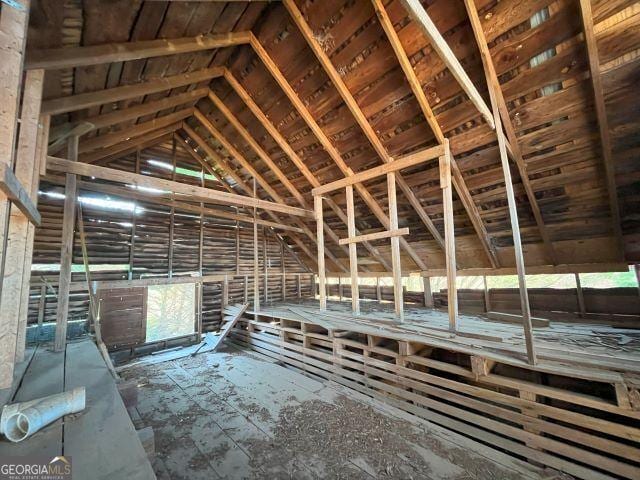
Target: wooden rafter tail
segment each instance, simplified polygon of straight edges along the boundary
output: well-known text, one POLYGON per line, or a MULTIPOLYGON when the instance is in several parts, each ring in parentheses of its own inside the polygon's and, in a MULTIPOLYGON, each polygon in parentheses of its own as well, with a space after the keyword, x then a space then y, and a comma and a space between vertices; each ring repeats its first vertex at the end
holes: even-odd
MULTIPOLYGON (((312 187, 319 187, 320 183, 314 175, 284 137, 269 119, 228 69, 224 69, 224 77, 244 103, 247 106, 293 163, 308 181, 312 187)), ((364 242, 363 244, 371 254, 373 258, 381 264, 387 270, 392 269, 389 263, 379 252, 379 251, 368 242, 364 242)), ((346 215, 338 205, 328 197, 326 200, 329 206, 346 225, 347 222, 346 215)), ((325 224, 325 229, 329 226, 325 224)))
POLYGON ((620 212, 618 202, 616 175, 611 143, 610 132, 607 116, 600 70, 600 63, 597 43, 594 30, 593 17, 590 0, 580 0, 580 6, 589 63, 590 74, 595 103, 596 114, 598 122, 609 201, 609 205, 611 213, 613 231, 619 246, 621 260, 625 261, 625 245, 622 233, 620 212))
MULTIPOLYGON (((379 20, 394 51, 399 63, 425 118, 438 142, 442 144, 445 138, 441 128, 428 102, 426 95, 396 32, 381 0, 371 0, 379 20)), ((454 187, 470 219, 482 246, 492 267, 500 267, 496 249, 487 232, 478 209, 475 204, 460 170, 452 155, 451 158, 451 168, 454 187)))
POLYGON ((490 94, 495 96, 496 104, 506 135, 506 147, 515 163, 518 169, 521 179, 524 188, 543 242, 548 259, 553 265, 558 263, 557 255, 544 221, 541 211, 528 175, 527 170, 513 125, 497 75, 475 4, 473 0, 464 0, 468 15, 481 56, 485 75, 490 94))
MULTIPOLYGON (((339 93, 374 150, 384 163, 388 163, 393 160, 378 137, 337 70, 317 40, 311 28, 293 0, 284 0, 285 5, 302 35, 339 93)), ((396 173, 396 181, 405 196, 440 248, 444 248, 444 242, 438 230, 411 188, 400 174, 396 173)))
MULTIPOLYGON (((335 147, 322 130, 309 111, 288 82, 282 73, 261 44, 256 37, 252 35, 250 44, 256 54, 289 99, 302 118, 329 155, 345 176, 350 176, 355 173, 348 167, 335 147)), ((367 205, 385 228, 389 228, 389 219, 378 203, 362 184, 355 184, 356 189, 367 205)), ((400 243, 404 249, 416 265, 421 269, 426 269, 426 265, 420 256, 408 243, 405 239, 401 239, 400 243)))

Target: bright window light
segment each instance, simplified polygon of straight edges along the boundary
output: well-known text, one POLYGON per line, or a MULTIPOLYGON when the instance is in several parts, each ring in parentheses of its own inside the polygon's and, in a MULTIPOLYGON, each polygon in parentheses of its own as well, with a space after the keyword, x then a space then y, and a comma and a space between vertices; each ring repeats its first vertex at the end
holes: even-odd
POLYGON ((173 171, 173 166, 169 163, 156 160, 152 159, 150 159, 146 162, 149 164, 169 171, 173 171))

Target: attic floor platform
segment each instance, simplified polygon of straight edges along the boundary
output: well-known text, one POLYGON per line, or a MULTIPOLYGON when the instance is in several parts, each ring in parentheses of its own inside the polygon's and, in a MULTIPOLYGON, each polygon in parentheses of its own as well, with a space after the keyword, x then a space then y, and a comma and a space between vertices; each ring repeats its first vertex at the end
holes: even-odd
POLYGON ((632 479, 640 478, 640 361, 638 345, 640 332, 603 325, 566 323, 555 321, 533 332, 539 361, 533 366, 526 361, 522 326, 492 322, 477 316, 460 315, 458 332, 449 333, 447 312, 407 306, 404 324, 395 323, 391 305, 362 302, 360 316, 351 315, 349 302, 330 302, 327 311, 321 312, 316 302, 310 300, 297 303, 278 303, 261 307, 260 312, 247 312, 231 332, 230 341, 319 378, 331 381, 521 458, 585 479, 611 479, 610 474, 632 479))
POLYGON ((156 364, 138 364, 120 371, 123 378, 136 380, 139 384, 137 409, 143 423, 154 428, 156 447, 155 472, 159 479, 263 478, 286 479, 328 478, 499 479, 541 478, 542 470, 395 408, 338 385, 316 380, 259 355, 226 345, 222 351, 156 364))
MULTIPOLYGON (((381 303, 374 301, 361 301, 361 315, 352 315, 350 301, 327 301, 327 311, 320 312, 317 300, 304 299, 296 302, 277 302, 263 306, 258 314, 264 321, 296 321, 309 322, 335 332, 337 336, 349 336, 348 331, 412 342, 421 342, 428 345, 479 356, 514 366, 527 366, 527 359, 523 327, 519 324, 494 321, 482 316, 459 314, 459 330, 454 334, 448 331, 448 313, 442 310, 406 304, 403 324, 395 322, 392 303, 381 303)), ((534 370, 611 383, 623 381, 621 375, 640 375, 640 329, 623 328, 603 321, 576 322, 574 315, 567 314, 567 321, 555 320, 545 322, 545 326, 533 326, 538 362, 534 370)))

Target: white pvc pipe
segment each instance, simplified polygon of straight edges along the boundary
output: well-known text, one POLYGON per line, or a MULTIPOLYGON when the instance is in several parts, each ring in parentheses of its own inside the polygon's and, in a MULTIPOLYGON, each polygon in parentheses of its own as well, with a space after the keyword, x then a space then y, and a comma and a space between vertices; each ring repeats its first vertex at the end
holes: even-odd
POLYGON ((19 442, 29 437, 45 426, 66 415, 82 411, 85 407, 85 387, 78 387, 73 390, 26 402, 5 406, 0 419, 0 429, 11 442, 19 442))

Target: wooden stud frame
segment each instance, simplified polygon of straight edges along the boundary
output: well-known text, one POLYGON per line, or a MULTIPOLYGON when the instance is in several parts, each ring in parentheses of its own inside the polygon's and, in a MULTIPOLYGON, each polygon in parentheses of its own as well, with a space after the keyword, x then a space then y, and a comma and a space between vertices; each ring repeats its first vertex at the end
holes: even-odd
POLYGON ((456 266, 455 243, 452 192, 451 167, 451 154, 448 140, 444 139, 445 154, 439 158, 440 178, 440 185, 442 192, 443 200, 445 231, 445 251, 447 286, 448 313, 449 319, 449 331, 456 332, 458 328, 458 303, 456 281, 456 266))

